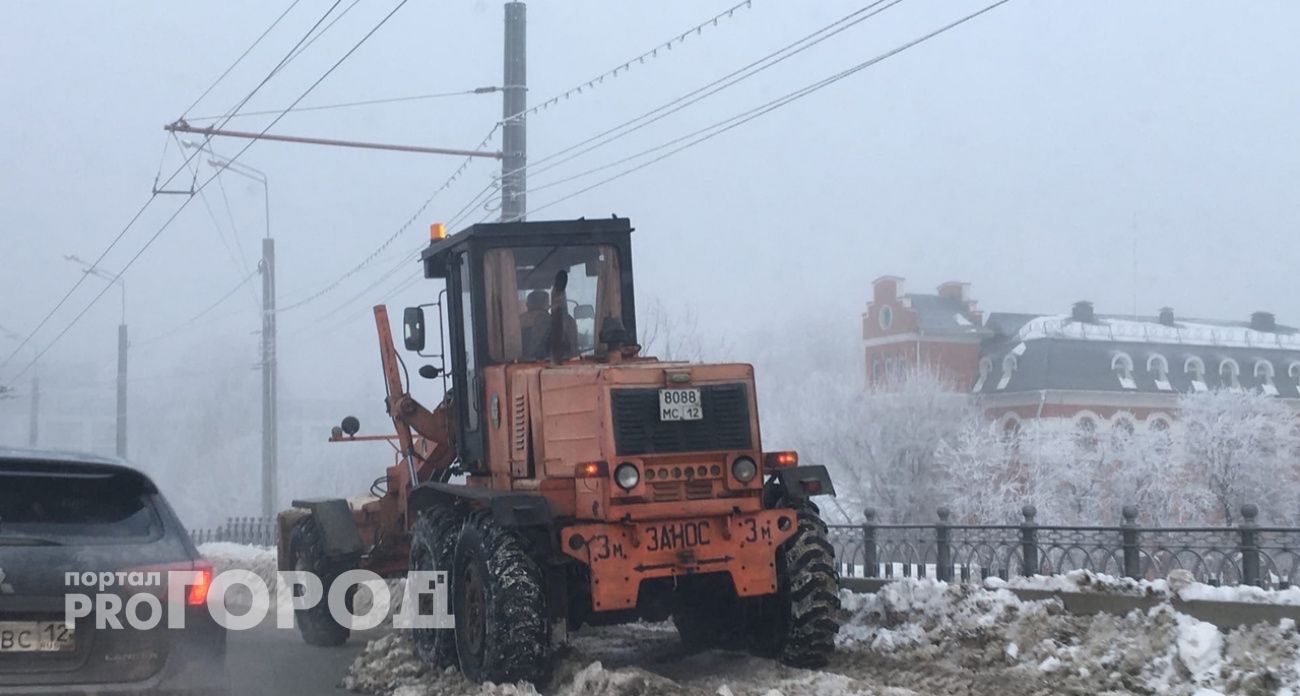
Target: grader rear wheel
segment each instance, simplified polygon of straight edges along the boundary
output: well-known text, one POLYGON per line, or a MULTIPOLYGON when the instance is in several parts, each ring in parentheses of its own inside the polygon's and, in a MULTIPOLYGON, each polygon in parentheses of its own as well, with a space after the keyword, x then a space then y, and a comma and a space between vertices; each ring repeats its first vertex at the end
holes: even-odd
POLYGON ((497 524, 488 510, 479 510, 470 514, 463 525, 456 549, 452 586, 457 650, 462 673, 472 681, 502 683, 524 680, 540 683, 545 681, 549 667, 550 643, 542 571, 534 560, 524 552, 525 545, 516 535, 497 524))
MULTIPOLYGON (((290 545, 294 570, 313 573, 320 578, 326 597, 332 582, 346 569, 326 559, 323 552, 323 539, 317 522, 310 516, 306 516, 294 526, 290 534, 290 545)), ((350 629, 338 623, 330 613, 326 601, 322 600, 313 607, 294 611, 296 623, 305 643, 315 646, 338 646, 346 642, 350 634, 350 629)))
MULTIPOLYGON (((453 566, 456 544, 464 518, 461 512, 449 506, 436 506, 420 514, 411 531, 409 570, 418 571, 446 571, 449 584, 453 574, 453 566)), ((441 629, 412 629, 409 634, 412 651, 419 660, 431 666, 441 668, 457 665, 457 652, 454 628, 441 629)), ((419 609, 422 616, 430 616, 433 612, 433 596, 422 596, 419 609)), ((449 601, 453 595, 449 592, 447 596, 449 601)))

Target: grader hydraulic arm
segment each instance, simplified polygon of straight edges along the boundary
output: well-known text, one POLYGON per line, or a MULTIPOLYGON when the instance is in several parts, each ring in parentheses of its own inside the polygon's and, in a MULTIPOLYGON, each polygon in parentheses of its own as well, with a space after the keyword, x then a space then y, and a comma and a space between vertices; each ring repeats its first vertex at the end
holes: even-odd
POLYGON ((441 480, 455 457, 450 398, 446 398, 431 412, 410 395, 409 374, 405 386, 403 382, 404 368, 394 346, 386 305, 376 305, 374 311, 386 388, 386 408, 396 430, 400 453, 406 466, 394 489, 404 498, 411 488, 430 480, 441 480))

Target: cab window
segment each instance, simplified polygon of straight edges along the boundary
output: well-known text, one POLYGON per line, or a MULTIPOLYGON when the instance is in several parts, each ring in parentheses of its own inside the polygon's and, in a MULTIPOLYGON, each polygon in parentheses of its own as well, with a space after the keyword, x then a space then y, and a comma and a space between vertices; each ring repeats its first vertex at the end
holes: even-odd
POLYGON ((484 277, 488 358, 493 363, 549 359, 554 349, 564 359, 596 354, 601 327, 614 318, 622 321, 622 299, 617 251, 606 245, 504 247, 490 250, 484 256, 484 277))

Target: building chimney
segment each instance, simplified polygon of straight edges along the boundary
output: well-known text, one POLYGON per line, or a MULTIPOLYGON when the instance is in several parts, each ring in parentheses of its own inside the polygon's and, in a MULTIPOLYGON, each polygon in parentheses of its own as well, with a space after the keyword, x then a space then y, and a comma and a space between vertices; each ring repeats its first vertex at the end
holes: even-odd
POLYGON ((1170 307, 1162 307, 1159 311, 1159 323, 1166 326, 1175 326, 1175 319, 1174 310, 1170 307))
POLYGON ((1075 302, 1072 308, 1071 316, 1072 320, 1084 323, 1095 323, 1095 317, 1093 303, 1085 300, 1075 302))
POLYGON ((1276 330, 1276 323, 1274 314, 1262 311, 1258 311, 1251 314, 1251 320, 1250 325, 1253 330, 1264 332, 1272 332, 1276 330))
POLYGON ((947 298, 964 305, 969 301, 969 283, 958 281, 950 281, 942 284, 937 287, 937 295, 947 298))

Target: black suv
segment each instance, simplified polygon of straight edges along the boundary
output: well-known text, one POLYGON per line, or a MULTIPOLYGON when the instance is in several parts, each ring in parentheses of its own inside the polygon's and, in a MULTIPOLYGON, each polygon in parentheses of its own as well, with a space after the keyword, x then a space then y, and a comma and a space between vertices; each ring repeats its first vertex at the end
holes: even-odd
POLYGON ((202 559, 180 521, 149 478, 115 460, 84 455, 0 449, 0 694, 96 693, 227 694, 226 634, 207 611, 206 596, 213 568, 202 559), (183 588, 184 601, 168 596, 166 582, 171 571, 188 571, 194 583, 183 588), (96 612, 88 610, 85 601, 121 606, 114 619, 97 627, 96 612), (168 628, 168 607, 175 605, 183 616, 183 628, 168 628), (140 593, 153 594, 148 602, 134 601, 135 622, 129 619, 130 596, 140 593), (162 606, 162 618, 155 627, 148 627, 152 605, 162 606), (68 607, 80 601, 79 618, 67 626, 68 607))

